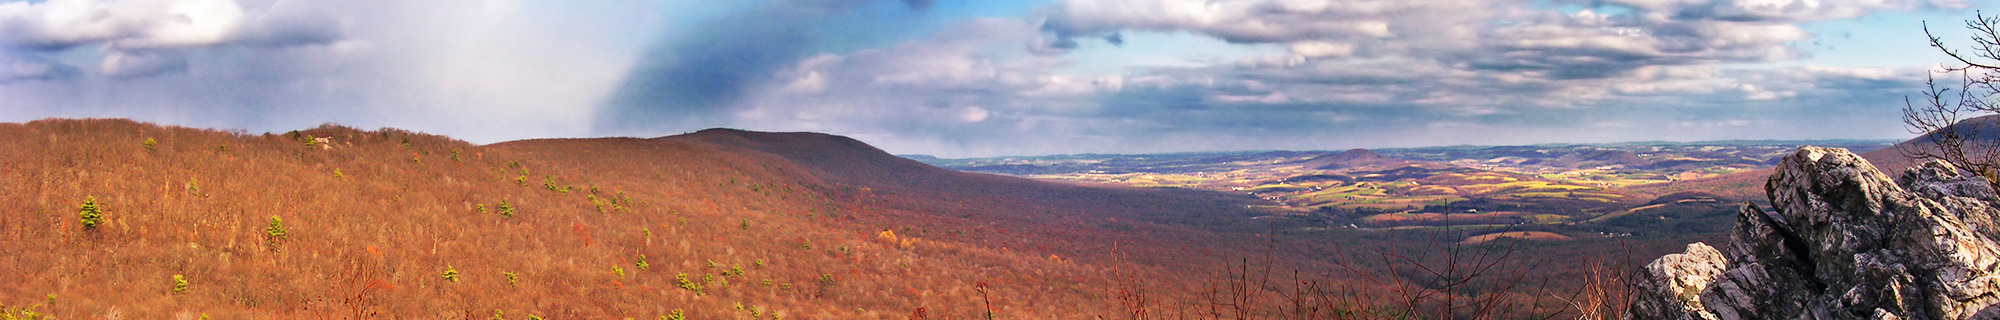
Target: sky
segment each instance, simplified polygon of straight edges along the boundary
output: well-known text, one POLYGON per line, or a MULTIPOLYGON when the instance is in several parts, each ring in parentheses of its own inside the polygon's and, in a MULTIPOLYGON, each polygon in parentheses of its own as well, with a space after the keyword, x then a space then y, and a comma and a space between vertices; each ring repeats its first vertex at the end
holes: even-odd
POLYGON ((1252 150, 1334 150, 1352 148, 1747 139, 1902 139, 1910 137, 1899 119, 1904 97, 1922 93, 1927 72, 1948 59, 1924 42, 1925 23, 1951 44, 1970 45, 1964 21, 1992 5, 1974 0, 752 0, 555 1, 507 0, 49 0, 0 2, 0 123, 48 118, 125 118, 177 126, 280 132, 332 123, 364 128, 392 127, 447 135, 479 144, 548 137, 665 136, 718 127, 765 131, 811 131, 851 136, 893 153, 949 157, 1252 150))

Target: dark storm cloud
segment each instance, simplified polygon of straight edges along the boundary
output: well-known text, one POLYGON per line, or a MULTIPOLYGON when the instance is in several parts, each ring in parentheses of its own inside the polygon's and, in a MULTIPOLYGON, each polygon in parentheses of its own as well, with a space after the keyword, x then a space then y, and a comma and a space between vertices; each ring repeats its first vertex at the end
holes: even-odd
MULTIPOLYGON (((844 34, 828 31, 841 28, 832 21, 874 0, 781 0, 761 4, 752 9, 709 21, 685 37, 669 40, 643 54, 635 67, 611 96, 600 117, 598 128, 608 131, 660 131, 664 129, 696 129, 727 124, 734 106, 755 86, 770 81, 773 73, 804 58, 856 40, 838 38, 844 34)), ((931 0, 903 0, 904 4, 916 11, 932 6, 931 0)))

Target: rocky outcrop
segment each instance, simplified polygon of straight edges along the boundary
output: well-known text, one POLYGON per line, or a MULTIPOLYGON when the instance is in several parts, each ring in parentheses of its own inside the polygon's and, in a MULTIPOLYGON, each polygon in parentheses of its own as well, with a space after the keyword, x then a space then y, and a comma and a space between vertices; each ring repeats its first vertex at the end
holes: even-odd
POLYGON ((2000 220, 1995 191, 1986 179, 1964 173, 1945 162, 1934 161, 1909 169, 1893 181, 1857 155, 1842 149, 1802 147, 1779 164, 1765 186, 1774 215, 1747 204, 1739 212, 1728 244, 1718 249, 1699 243, 1689 245, 1685 252, 1662 257, 1645 266, 1627 319, 2000 319, 2000 220))

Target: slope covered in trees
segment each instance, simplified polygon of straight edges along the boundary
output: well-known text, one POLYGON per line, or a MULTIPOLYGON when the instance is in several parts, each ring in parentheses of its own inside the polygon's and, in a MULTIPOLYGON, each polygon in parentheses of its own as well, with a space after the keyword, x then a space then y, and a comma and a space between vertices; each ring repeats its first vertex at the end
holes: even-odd
POLYGON ((1148 312, 1202 318, 1291 314, 1396 316, 1414 311, 1474 307, 1436 304, 1448 297, 1505 297, 1480 301, 1523 302, 1509 312, 1571 312, 1546 294, 1580 287, 1588 269, 1562 263, 1564 256, 1663 253, 1684 239, 1622 244, 1607 239, 1574 241, 1558 247, 1497 240, 1475 249, 1504 258, 1515 278, 1546 279, 1535 289, 1406 272, 1414 268, 1462 264, 1474 249, 1438 251, 1468 234, 1299 229, 1244 196, 1179 189, 1091 187, 945 170, 889 155, 852 139, 820 134, 713 130, 662 138, 543 139, 476 145, 440 136, 390 129, 368 131, 336 126, 263 134, 160 126, 123 120, 46 120, 0 126, 0 251, 14 260, 0 267, 0 310, 12 315, 47 315, 63 318, 445 318, 648 319, 679 314, 686 318, 902 319, 921 313, 933 318, 1025 318, 1130 317, 1148 312), (1340 294, 1400 289, 1418 300, 1387 294, 1359 297, 1340 294))
POLYGON ((117 316, 155 318, 203 315, 238 318, 296 315, 395 315, 399 317, 472 317, 650 318, 680 311, 688 318, 719 318, 734 313, 801 318, 868 318, 928 308, 932 314, 975 315, 989 301, 997 313, 1055 316, 1101 312, 1111 246, 1150 233, 1176 237, 1184 227, 1122 222, 1137 233, 1096 232, 1117 218, 1164 214, 1165 209, 1209 208, 1227 216, 1230 203, 1142 190, 1088 189, 945 171, 888 156, 852 140, 822 135, 709 131, 681 137, 532 140, 480 146, 437 136, 391 129, 367 131, 331 126, 280 134, 253 134, 159 126, 120 120, 47 120, 0 127, 0 208, 0 249, 16 263, 0 264, 0 303, 22 312, 70 317, 117 316), (88 200, 101 211, 101 223, 87 227, 80 208, 88 200), (1101 202, 1130 196, 1168 201, 1101 202), (984 300, 974 284, 989 283, 984 300))

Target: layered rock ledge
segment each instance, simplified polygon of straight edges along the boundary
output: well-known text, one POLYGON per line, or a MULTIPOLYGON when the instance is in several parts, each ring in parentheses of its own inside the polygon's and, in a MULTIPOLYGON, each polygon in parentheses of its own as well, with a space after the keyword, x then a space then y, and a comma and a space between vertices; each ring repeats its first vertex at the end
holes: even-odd
POLYGON ((1844 149, 1804 147, 1782 160, 1765 186, 1773 214, 1746 203, 1739 211, 1728 243, 1718 248, 1701 243, 1689 244, 1685 252, 1664 256, 1644 266, 1627 319, 2000 319, 2000 221, 1995 192, 1987 179, 1965 173, 1943 161, 1934 161, 1909 169, 1893 180, 1864 159, 1844 149))

